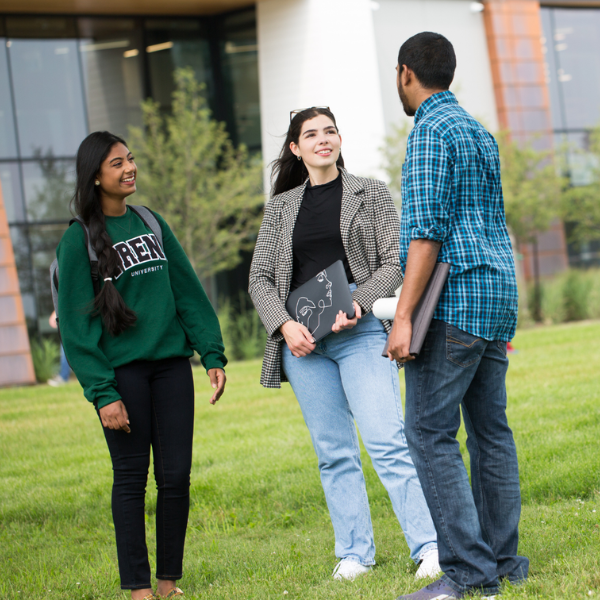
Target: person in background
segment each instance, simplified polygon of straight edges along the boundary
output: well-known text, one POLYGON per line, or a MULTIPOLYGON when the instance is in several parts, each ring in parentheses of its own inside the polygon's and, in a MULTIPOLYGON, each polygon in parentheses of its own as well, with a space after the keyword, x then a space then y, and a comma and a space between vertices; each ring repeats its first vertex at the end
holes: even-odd
MULTIPOLYGON (((53 387, 57 387, 68 383, 72 371, 66 357, 62 343, 60 345, 60 369, 58 374, 54 377, 48 380, 47 383, 53 387)), ((54 310, 49 318, 49 325, 54 329, 58 329, 56 318, 56 313, 54 310)))
POLYGON ((209 401, 214 405, 224 392, 226 360, 218 319, 183 249, 163 218, 153 213, 162 231, 162 245, 149 226, 126 205, 126 198, 136 191, 137 166, 124 140, 106 131, 91 133, 79 146, 76 162, 77 180, 73 206, 89 230, 89 241, 98 255, 98 269, 102 285, 95 296, 84 229, 76 221, 65 231, 57 250, 59 269, 58 315, 65 352, 86 396, 97 411, 109 449, 114 473, 112 500, 121 588, 131 590, 132 600, 170 599, 184 595, 175 584, 182 577, 184 545, 188 518, 194 411, 194 386, 189 358, 197 350, 215 391, 209 401), (145 494, 150 458, 152 448, 157 489, 156 526, 157 547, 156 560, 157 595, 153 594, 145 535, 145 494))
POLYGON ((392 295, 402 282, 398 253, 399 217, 387 188, 383 182, 353 176, 342 167, 341 140, 334 116, 328 108, 314 107, 293 112, 286 140, 274 168, 273 196, 266 207, 250 270, 249 292, 268 333, 261 382, 266 387, 280 387, 281 381, 289 381, 299 403, 317 455, 322 484, 335 533, 335 553, 339 561, 332 574, 336 580, 351 579, 368 572, 375 563, 375 546, 355 421, 376 470, 387 491, 409 547, 411 558, 418 564, 417 579, 439 574, 436 534, 405 440, 397 365, 381 356, 390 323, 377 320, 371 310, 376 299, 392 295), (338 260, 343 262, 352 295, 356 317, 351 319, 340 311, 330 335, 316 343, 306 326, 293 318, 284 307, 289 294, 338 260))
POLYGON ((404 282, 389 340, 389 358, 405 363, 406 399, 406 438, 437 530, 442 578, 414 593, 400 596, 398 600, 448 600, 476 593, 493 596, 504 579, 517 584, 527 578, 529 559, 518 555, 518 528, 521 506, 517 450, 506 417, 507 344, 516 330, 518 301, 513 251, 506 227, 497 143, 484 127, 460 107, 450 88, 457 62, 452 44, 440 34, 425 32, 411 37, 400 48, 397 66, 397 87, 405 113, 414 117, 414 127, 409 136, 402 178, 402 201, 400 251, 404 282), (437 261, 452 265, 420 354, 414 358, 409 351, 412 332, 411 318, 437 261), (462 407, 471 467, 471 484, 456 440, 462 407))

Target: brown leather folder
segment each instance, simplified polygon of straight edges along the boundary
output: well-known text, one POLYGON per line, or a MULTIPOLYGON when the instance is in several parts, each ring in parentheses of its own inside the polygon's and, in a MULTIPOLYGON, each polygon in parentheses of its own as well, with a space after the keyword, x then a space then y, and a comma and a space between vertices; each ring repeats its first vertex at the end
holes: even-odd
MULTIPOLYGON (((413 328, 411 342, 409 351, 412 356, 418 356, 421 350, 442 290, 447 280, 450 268, 450 264, 446 263, 436 263, 431 276, 421 298, 414 311, 411 319, 413 328)), ((389 338, 382 352, 382 356, 387 357, 389 338)))

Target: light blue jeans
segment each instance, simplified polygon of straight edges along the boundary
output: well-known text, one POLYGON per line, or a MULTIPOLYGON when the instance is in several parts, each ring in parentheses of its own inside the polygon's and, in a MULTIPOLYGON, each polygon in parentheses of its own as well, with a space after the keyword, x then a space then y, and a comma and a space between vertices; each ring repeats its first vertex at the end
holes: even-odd
POLYGON ((437 546, 436 532, 406 443, 397 369, 396 363, 380 356, 387 337, 382 323, 370 313, 359 320, 356 327, 337 334, 332 333, 318 343, 314 352, 302 358, 293 357, 287 345, 283 344, 283 367, 299 403, 317 455, 321 479, 335 534, 335 553, 338 558, 354 560, 365 566, 374 565, 375 548, 366 488, 360 458, 360 451, 355 422, 377 473, 387 491, 409 547, 412 559, 417 562, 422 554, 437 546))
POLYGON ((60 359, 60 368, 59 375, 64 381, 68 381, 71 373, 71 369, 69 364, 66 358, 65 352, 61 343, 60 352, 61 350, 60 359))

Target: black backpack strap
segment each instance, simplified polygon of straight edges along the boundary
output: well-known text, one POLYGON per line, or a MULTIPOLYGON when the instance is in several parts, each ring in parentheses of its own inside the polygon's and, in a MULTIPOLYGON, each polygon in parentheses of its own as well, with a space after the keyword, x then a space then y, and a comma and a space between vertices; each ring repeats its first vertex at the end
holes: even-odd
POLYGON ((86 246, 88 251, 93 287, 95 296, 97 296, 100 291, 100 282, 98 266, 98 258, 94 248, 92 247, 88 228, 79 214, 78 216, 70 220, 69 226, 70 225, 76 222, 81 226, 84 232, 86 246))
POLYGON ((160 224, 151 210, 144 206, 138 205, 139 206, 132 205, 128 205, 131 210, 141 219, 148 228, 150 228, 159 241, 160 246, 164 249, 162 231, 160 224))

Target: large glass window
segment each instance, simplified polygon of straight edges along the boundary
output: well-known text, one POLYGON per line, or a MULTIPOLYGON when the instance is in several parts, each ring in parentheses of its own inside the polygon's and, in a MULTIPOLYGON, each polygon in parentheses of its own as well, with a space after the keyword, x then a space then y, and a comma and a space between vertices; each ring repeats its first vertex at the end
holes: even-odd
POLYGON ((562 104, 561 118, 563 129, 579 129, 591 127, 600 123, 600 9, 569 9, 557 8, 549 10, 551 45, 553 51, 554 71, 549 73, 558 88, 559 100, 562 104))
POLYGON ((145 21, 146 37, 146 54, 149 68, 151 92, 153 98, 160 103, 163 108, 170 108, 174 87, 173 72, 176 68, 193 67, 196 79, 206 85, 207 96, 210 103, 214 105, 215 89, 209 43, 203 24, 199 20, 185 19, 149 19, 145 21))
POLYGON ((11 225, 10 232, 18 276, 24 311, 27 322, 29 328, 35 328, 37 324, 37 319, 36 298, 34 290, 30 248, 26 225, 11 225))
POLYGON ((57 156, 69 156, 75 153, 80 142, 86 134, 85 113, 76 40, 15 40, 10 40, 9 50, 21 158, 32 158, 41 152, 45 153, 50 152, 57 156))
MULTIPOLYGON (((593 155, 588 152, 592 128, 600 126, 600 8, 563 8, 543 7, 541 11, 544 36, 543 41, 555 138, 557 147, 566 149, 566 160, 572 185, 579 186, 589 184, 597 166, 593 155)), ((600 262, 600 244, 595 243, 586 248, 569 248, 569 259, 572 264, 588 264, 600 262)))
POLYGON ((251 149, 257 150, 261 149, 261 135, 260 106, 258 88, 256 84, 258 80, 258 51, 256 31, 255 13, 253 11, 234 14, 227 17, 224 21, 224 29, 221 44, 222 59, 225 88, 229 98, 228 106, 229 112, 227 118, 230 123, 235 143, 243 143, 251 149))
POLYGON ((7 42, 6 38, 0 37, 0 158, 17 158, 17 149, 14 119, 9 79, 7 52, 7 42))
POLYGON ((19 162, 0 162, 0 180, 2 187, 2 194, 6 212, 9 223, 21 221, 25 221, 25 216, 24 205, 22 199, 20 168, 19 162))
POLYGON ((31 222, 48 221, 63 221, 68 220, 72 217, 69 208, 69 204, 74 192, 75 172, 75 164, 73 160, 58 160, 49 155, 40 160, 23 163, 23 178, 27 220, 31 222))
POLYGON ((166 112, 170 110, 174 68, 191 66, 198 80, 206 84, 206 95, 215 118, 225 121, 234 143, 244 143, 254 150, 260 150, 260 127, 255 9, 219 16, 188 18, 58 17, 0 15, 0 180, 11 232, 27 320, 31 328, 38 329, 45 323, 52 308, 49 295, 48 268, 59 240, 71 217, 69 206, 74 190, 76 151, 82 140, 92 131, 108 130, 127 139, 129 127, 142 125, 141 103, 147 96, 157 100, 166 112))
POLYGON ((560 8, 542 8, 542 22, 544 33, 544 47, 551 98, 554 126, 556 130, 582 130, 600 125, 600 9, 560 8))
POLYGON ((29 238, 31 270, 31 277, 33 284, 36 301, 37 320, 36 325, 39 330, 43 330, 47 323, 49 317, 53 310, 53 306, 49 281, 49 266, 56 256, 56 249, 67 226, 65 223, 58 224, 45 224, 29 228, 29 238))
POLYGON ((96 19, 87 18, 78 20, 79 28, 83 38, 80 42, 80 47, 87 102, 89 131, 107 130, 126 138, 129 125, 141 125, 141 102, 143 98, 141 40, 141 32, 134 19, 96 19))

